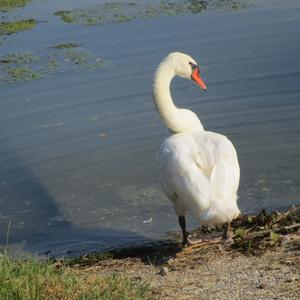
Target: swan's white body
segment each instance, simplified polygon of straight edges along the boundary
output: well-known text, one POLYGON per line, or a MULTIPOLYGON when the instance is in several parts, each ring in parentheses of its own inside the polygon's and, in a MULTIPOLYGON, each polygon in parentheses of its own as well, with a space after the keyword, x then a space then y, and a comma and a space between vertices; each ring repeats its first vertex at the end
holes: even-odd
POLYGON ((165 58, 156 71, 153 87, 153 97, 157 108, 166 125, 174 134, 167 138, 161 146, 157 158, 160 170, 160 179, 164 192, 173 203, 177 216, 184 216, 188 211, 202 224, 213 226, 219 224, 228 223, 240 214, 237 204, 237 193, 240 175, 239 163, 235 149, 231 142, 224 136, 213 132, 205 131, 198 117, 192 111, 177 108, 172 101, 169 89, 171 80, 175 75, 190 79, 192 70, 189 64, 191 62, 198 67, 192 58, 184 54, 175 52, 165 58))

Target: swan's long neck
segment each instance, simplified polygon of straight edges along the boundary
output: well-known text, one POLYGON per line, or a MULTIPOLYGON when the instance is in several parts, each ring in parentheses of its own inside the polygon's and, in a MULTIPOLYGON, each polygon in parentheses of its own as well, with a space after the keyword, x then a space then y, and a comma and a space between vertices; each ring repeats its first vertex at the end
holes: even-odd
POLYGON ((183 132, 189 130, 195 129, 199 129, 203 130, 203 126, 197 116, 191 111, 184 109, 177 108, 174 103, 171 96, 170 91, 170 84, 172 80, 176 75, 174 71, 171 66, 164 62, 159 65, 154 77, 153 88, 153 99, 156 107, 167 127, 171 130, 176 133, 183 132))

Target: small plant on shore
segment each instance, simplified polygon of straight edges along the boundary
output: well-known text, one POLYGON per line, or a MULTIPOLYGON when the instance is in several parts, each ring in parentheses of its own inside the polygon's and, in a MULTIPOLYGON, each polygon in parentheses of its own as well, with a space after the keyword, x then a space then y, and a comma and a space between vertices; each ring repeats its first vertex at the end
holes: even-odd
POLYGON ((282 239, 289 234, 297 231, 300 227, 300 206, 296 206, 283 213, 277 212, 268 213, 266 210, 262 210, 257 216, 243 216, 233 221, 234 234, 232 247, 240 251, 253 254, 262 254, 265 250, 281 244, 282 239))

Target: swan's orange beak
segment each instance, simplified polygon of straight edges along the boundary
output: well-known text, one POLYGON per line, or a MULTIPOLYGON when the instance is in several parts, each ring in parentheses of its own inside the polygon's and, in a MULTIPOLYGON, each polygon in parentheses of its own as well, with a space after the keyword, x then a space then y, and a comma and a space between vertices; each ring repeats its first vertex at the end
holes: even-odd
POLYGON ((207 89, 207 88, 204 82, 200 76, 199 68, 195 68, 192 73, 191 77, 193 81, 194 81, 199 85, 202 90, 206 91, 207 89))

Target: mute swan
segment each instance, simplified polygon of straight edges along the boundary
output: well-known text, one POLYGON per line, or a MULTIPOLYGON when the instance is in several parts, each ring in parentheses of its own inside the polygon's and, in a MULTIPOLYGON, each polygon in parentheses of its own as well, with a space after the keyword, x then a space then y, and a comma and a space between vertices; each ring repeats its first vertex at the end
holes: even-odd
POLYGON ((229 233, 230 222, 240 214, 237 204, 237 192, 239 183, 240 171, 236 151, 232 143, 223 135, 205 130, 196 114, 189 110, 176 107, 172 100, 170 93, 170 84, 173 77, 177 76, 192 80, 199 85, 201 89, 206 90, 206 86, 200 75, 199 67, 193 58, 183 53, 172 52, 161 63, 155 73, 153 85, 153 99, 157 110, 167 126, 173 134, 165 140, 159 150, 157 157, 160 173, 160 179, 162 187, 165 193, 172 202, 182 231, 183 239, 183 245, 190 242, 186 229, 185 214, 189 211, 201 225, 213 226, 226 223, 224 238, 229 233))

